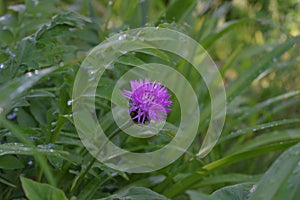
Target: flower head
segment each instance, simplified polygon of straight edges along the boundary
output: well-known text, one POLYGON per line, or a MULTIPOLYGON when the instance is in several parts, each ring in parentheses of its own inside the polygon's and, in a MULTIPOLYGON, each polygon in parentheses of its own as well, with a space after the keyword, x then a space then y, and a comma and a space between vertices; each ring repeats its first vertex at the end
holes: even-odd
POLYGON ((130 107, 129 112, 131 117, 134 122, 140 123, 146 123, 150 124, 151 119, 154 121, 163 120, 167 113, 171 110, 168 107, 172 105, 172 101, 168 100, 171 96, 165 87, 161 85, 161 83, 155 81, 151 83, 148 78, 144 80, 145 81, 141 80, 137 81, 137 80, 130 81, 132 91, 123 90, 123 94, 126 98, 130 100, 130 107))

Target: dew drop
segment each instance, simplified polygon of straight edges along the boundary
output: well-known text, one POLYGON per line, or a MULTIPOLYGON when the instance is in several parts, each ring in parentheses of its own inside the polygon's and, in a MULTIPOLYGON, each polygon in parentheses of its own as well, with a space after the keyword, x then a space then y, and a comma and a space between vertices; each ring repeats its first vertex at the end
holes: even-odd
POLYGON ((119 36, 118 39, 118 40, 122 40, 126 39, 127 35, 125 34, 123 34, 119 36))
POLYGON ((13 112, 9 114, 8 113, 7 118, 9 120, 13 120, 17 117, 17 113, 15 112, 13 112))
POLYGON ((27 77, 32 77, 33 73, 32 75, 32 72, 29 72, 24 75, 27 77))
POLYGON ((7 17, 3 16, 1 18, 0 16, 0 21, 3 21, 7 19, 5 18, 7 17))
POLYGON ((64 116, 62 117, 70 118, 74 115, 71 114, 66 114, 61 116, 64 116))
POLYGON ((51 126, 54 126, 52 127, 56 126, 57 122, 58 121, 53 121, 52 123, 51 121, 51 126))
POLYGON ((1 62, 0 69, 4 69, 4 64, 2 63, 1 62))
POLYGON ((67 101, 67 105, 70 106, 72 105, 74 100, 72 99, 67 101))
POLYGON ((250 193, 252 193, 256 190, 257 186, 255 185, 254 184, 250 190, 250 193))
POLYGON ((65 66, 64 65, 64 62, 60 62, 59 65, 61 67, 65 66))

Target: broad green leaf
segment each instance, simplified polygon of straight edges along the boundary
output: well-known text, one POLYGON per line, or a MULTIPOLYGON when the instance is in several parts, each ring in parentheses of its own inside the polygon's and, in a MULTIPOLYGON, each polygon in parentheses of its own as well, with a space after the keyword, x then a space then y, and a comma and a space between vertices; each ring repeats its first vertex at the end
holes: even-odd
POLYGON ((167 200, 168 198, 155 192, 147 188, 139 187, 133 187, 124 192, 125 193, 117 194, 113 195, 109 197, 98 199, 101 200, 120 200, 124 199, 129 200, 167 200))
POLYGON ((204 194, 198 191, 190 190, 186 191, 189 196, 191 200, 246 200, 248 197, 251 190, 253 186, 253 183, 242 183, 240 184, 233 185, 231 186, 227 186, 220 189, 219 189, 212 194, 210 195, 204 194))
POLYGON ((53 67, 33 72, 29 72, 25 75, 21 77, 19 77, 5 84, 0 87, 0 92, 1 96, 0 103, 0 114, 4 111, 4 112, 9 110, 4 110, 5 109, 9 106, 16 101, 17 98, 21 96, 24 92, 30 88, 38 81, 43 77, 48 74, 52 72, 55 68, 53 67))
POLYGON ((250 196, 250 200, 270 200, 295 199, 299 198, 300 190, 300 143, 296 144, 283 153, 273 164, 263 176, 259 182, 256 185, 255 189, 250 196))
POLYGON ((136 56, 127 55, 125 56, 121 56, 118 60, 117 62, 122 64, 131 66, 138 67, 144 64, 145 64, 142 60, 136 57, 136 56))
POLYGON ((45 113, 47 113, 47 111, 49 108, 49 107, 51 104, 49 100, 50 99, 33 99, 29 102, 31 103, 29 107, 31 113, 35 119, 38 123, 43 125, 46 124, 47 121, 45 113))
POLYGON ((137 187, 144 187, 149 188, 154 186, 160 183, 164 180, 165 180, 166 177, 163 175, 160 175, 156 176, 151 176, 144 179, 142 179, 127 185, 125 187, 118 191, 120 192, 117 193, 130 189, 128 188, 137 187))
POLYGON ((19 178, 21 179, 22 186, 26 196, 29 200, 67 200, 67 198, 62 190, 59 189, 48 184, 36 182, 31 180, 24 177, 19 178))
POLYGON ((23 108, 19 108, 18 111, 17 116, 17 120, 18 124, 23 126, 30 127, 36 127, 37 123, 36 122, 32 116, 33 115, 28 114, 23 108))
POLYGON ((253 187, 253 183, 240 183, 242 184, 237 184, 232 186, 228 186, 220 189, 216 191, 211 195, 212 199, 216 199, 233 200, 244 200, 248 198, 250 192, 253 187))
POLYGON ((188 195, 190 199, 191 200, 213 200, 210 196, 199 191, 191 190, 189 190, 185 192, 188 194, 188 195))
POLYGON ((6 155, 4 156, 0 156, 0 168, 3 169, 20 169, 24 167, 24 164, 18 159, 14 156, 6 155))
POLYGON ((59 25, 66 25, 81 28, 83 28, 86 23, 90 23, 91 21, 90 19, 79 14, 74 12, 69 12, 61 14, 55 16, 50 25, 47 26, 47 25, 42 26, 34 35, 34 39, 37 40, 47 31, 59 25))
POLYGON ((0 43, 1 47, 3 45, 8 45, 12 43, 13 41, 13 34, 8 30, 1 30, 0 28, 0 43))

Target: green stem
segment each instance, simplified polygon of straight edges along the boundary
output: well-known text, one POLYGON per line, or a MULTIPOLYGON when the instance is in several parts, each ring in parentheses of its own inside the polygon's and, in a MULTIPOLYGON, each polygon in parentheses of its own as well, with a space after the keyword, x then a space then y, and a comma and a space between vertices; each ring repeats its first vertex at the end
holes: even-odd
POLYGON ((108 137, 108 139, 106 143, 105 143, 100 147, 98 152, 96 156, 94 156, 92 160, 88 165, 87 167, 82 174, 78 177, 78 181, 76 182, 75 186, 71 188, 71 192, 75 191, 82 181, 86 174, 87 174, 94 164, 96 162, 97 158, 105 144, 107 144, 108 141, 118 134, 120 130, 125 129, 131 126, 133 122, 132 122, 131 118, 130 120, 126 122, 122 125, 113 131, 108 137))
POLYGON ((55 128, 51 138, 50 143, 55 143, 58 137, 63 126, 67 120, 66 118, 61 117, 58 119, 57 126, 55 128))

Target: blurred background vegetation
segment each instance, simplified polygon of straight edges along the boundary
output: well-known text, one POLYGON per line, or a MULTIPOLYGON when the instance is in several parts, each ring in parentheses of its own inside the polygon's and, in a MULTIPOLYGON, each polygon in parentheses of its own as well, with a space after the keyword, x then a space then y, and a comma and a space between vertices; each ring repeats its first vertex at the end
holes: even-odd
MULTIPOLYGON (((300 149, 299 145, 300 137, 299 117, 300 109, 300 44, 300 0, 130 0, 90 0, 86 1, 74 0, 0 0, 0 185, 0 199, 59 199, 123 199, 207 199, 296 199, 300 194, 300 149), (131 29, 145 26, 167 28, 185 33, 201 44, 209 53, 218 66, 225 83, 228 99, 228 110, 225 126, 218 144, 209 155, 201 159, 196 156, 208 124, 207 120, 202 119, 199 128, 199 136, 185 154, 173 164, 156 172, 141 174, 132 174, 109 169, 94 159, 83 146, 73 124, 71 108, 73 83, 79 66, 89 51, 110 36, 131 29)), ((208 92, 200 76, 189 70, 183 60, 165 52, 161 53, 144 51, 131 55, 123 55, 130 59, 117 61, 114 68, 106 71, 103 81, 99 83, 99 99, 96 103, 100 123, 105 126, 108 133, 116 129, 110 110, 109 97, 118 78, 136 64, 134 57, 146 63, 152 61, 173 65, 180 72, 188 79, 198 95, 198 99, 201 109, 205 110, 210 101, 208 92)), ((150 151, 155 144, 165 144, 171 139, 166 133, 157 139, 148 141, 133 140, 118 135, 113 141, 130 149, 131 144, 139 146, 144 151, 150 151)), ((180 113, 174 112, 169 115, 169 122, 177 124, 180 113)), ((172 133, 172 129, 166 131, 172 133)))

